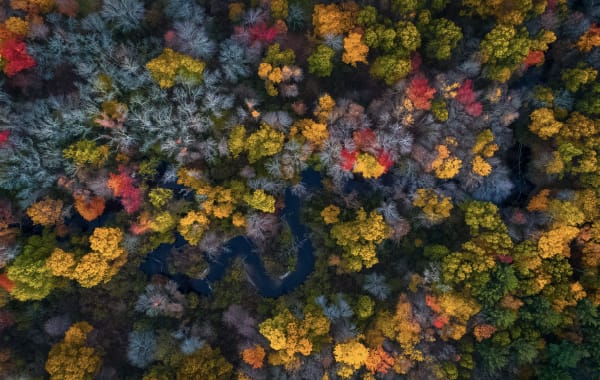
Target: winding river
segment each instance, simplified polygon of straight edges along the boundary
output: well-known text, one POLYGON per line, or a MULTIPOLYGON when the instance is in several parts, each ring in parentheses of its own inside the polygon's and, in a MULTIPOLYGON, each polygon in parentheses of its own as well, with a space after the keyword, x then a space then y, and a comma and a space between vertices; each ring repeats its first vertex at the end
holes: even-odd
MULTIPOLYGON (((288 224, 294 238, 297 249, 297 257, 295 270, 279 278, 274 278, 267 272, 261 259, 258 254, 256 245, 244 235, 239 235, 231 239, 225 244, 219 261, 210 261, 208 272, 203 279, 193 278, 183 274, 170 275, 167 271, 167 259, 173 248, 179 248, 188 243, 179 235, 174 244, 162 244, 148 255, 145 262, 140 267, 147 275, 160 274, 177 282, 181 291, 186 292, 193 291, 197 293, 206 295, 212 293, 210 284, 221 279, 232 260, 238 257, 242 258, 249 281, 253 284, 259 293, 266 297, 277 297, 292 290, 303 282, 313 270, 315 262, 312 243, 309 238, 309 229, 301 223, 300 214, 302 203, 301 199, 288 188, 285 193, 285 205, 282 211, 282 217, 288 224)), ((321 177, 319 173, 311 169, 307 169, 302 174, 302 183, 309 189, 313 191, 320 189, 321 185, 321 177)))

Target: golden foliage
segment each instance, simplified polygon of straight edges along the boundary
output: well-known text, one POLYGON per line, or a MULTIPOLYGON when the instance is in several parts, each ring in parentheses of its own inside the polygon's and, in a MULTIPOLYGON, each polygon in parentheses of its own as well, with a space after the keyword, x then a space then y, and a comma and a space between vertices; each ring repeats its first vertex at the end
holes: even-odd
POLYGON ((432 161, 430 165, 432 170, 434 170, 437 178, 444 179, 450 179, 458 174, 462 166, 462 161, 456 157, 451 155, 449 148, 445 145, 437 145, 436 148, 437 154, 436 158, 432 161))
POLYGON ((353 172, 361 174, 364 178, 368 179, 373 178, 377 178, 386 172, 386 167, 380 164, 376 158, 372 155, 368 153, 359 153, 355 164, 353 168, 353 172))
POLYGON ((339 221, 338 217, 341 211, 339 207, 334 205, 329 205, 322 210, 320 214, 326 224, 333 224, 338 222, 339 221))
POLYGON ((61 214, 63 206, 63 201, 47 198, 31 205, 27 210, 27 214, 35 224, 40 224, 44 226, 51 226, 58 224, 62 221, 62 216, 61 214))
POLYGON ((148 62, 146 66, 154 80, 158 83, 161 88, 169 88, 175 85, 176 81, 182 80, 197 83, 201 82, 203 73, 205 66, 204 62, 194 59, 190 56, 176 52, 169 48, 164 48, 162 54, 148 62))
POLYGON ((62 276, 77 281, 81 286, 89 288, 97 285, 101 283, 107 283, 119 270, 127 262, 127 252, 122 246, 123 233, 119 228, 97 227, 89 239, 92 252, 86 254, 77 259, 74 254, 65 252, 57 247, 46 261, 46 267, 56 276, 62 276))
POLYGON ((543 233, 538 242, 538 248, 540 257, 547 259, 555 256, 561 254, 567 257, 570 257, 570 249, 568 243, 576 237, 579 232, 578 228, 570 226, 558 226, 551 230, 543 233))
POLYGON ((342 378, 350 378, 354 371, 358 370, 366 363, 369 356, 369 351, 363 344, 354 339, 347 342, 335 344, 334 355, 336 362, 343 364, 338 373, 342 378))
POLYGON ((273 365, 283 365, 290 367, 297 363, 297 354, 308 356, 318 348, 318 344, 329 340, 327 335, 329 331, 330 321, 323 315, 321 310, 316 307, 307 306, 304 311, 304 319, 297 319, 287 308, 283 308, 272 318, 266 320, 259 324, 259 331, 269 342, 272 349, 276 351, 269 356, 269 363, 273 365))
POLYGON ((429 221, 436 223, 440 222, 450 216, 450 212, 453 207, 450 197, 446 197, 439 195, 432 189, 417 189, 412 205, 421 208, 423 212, 429 221))
POLYGON ((533 111, 530 115, 531 122, 529 126, 529 130, 541 138, 545 140, 559 133, 564 124, 560 122, 554 118, 554 114, 552 110, 548 108, 541 108, 533 111))
POLYGON ((329 94, 325 94, 320 97, 319 96, 318 105, 315 110, 314 113, 320 123, 326 123, 329 116, 333 110, 336 104, 333 98, 329 94))
POLYGON ((204 233, 208 228, 210 222, 208 218, 204 212, 200 211, 190 211, 179 221, 178 230, 185 239, 192 245, 197 245, 200 241, 204 233))
POLYGON ((378 262, 376 255, 376 245, 382 242, 388 235, 390 231, 382 216, 375 211, 371 211, 368 215, 362 208, 357 213, 355 220, 336 224, 331 228, 330 235, 335 241, 337 245, 341 246, 344 251, 342 265, 344 269, 351 271, 360 271, 363 267, 370 268, 378 262))
POLYGON ((322 123, 317 123, 310 119, 302 119, 296 122, 295 122, 293 126, 300 129, 302 135, 311 143, 320 148, 325 143, 329 136, 326 124, 322 123))
POLYGON ((29 30, 29 21, 25 20, 18 17, 10 17, 4 21, 4 27, 10 32, 20 37, 25 37, 29 30))
POLYGON ((86 345, 87 336, 94 328, 86 322, 78 322, 71 326, 66 333, 63 341, 54 345, 49 352, 45 367, 46 371, 50 374, 50 380, 92 380, 100 368, 101 364, 101 356, 95 349, 86 345))
POLYGON ((314 29, 316 35, 321 38, 327 35, 339 35, 351 30, 354 26, 356 16, 359 10, 359 6, 353 2, 347 2, 339 5, 331 4, 326 5, 320 4, 315 5, 313 12, 313 16, 312 20, 314 29))
POLYGON ((479 155, 476 155, 473 160, 472 163, 472 172, 478 175, 483 177, 487 176, 491 173, 492 169, 492 166, 485 160, 479 155))
POLYGON ((356 63, 360 62, 368 65, 367 56, 369 51, 369 47, 362 42, 362 34, 358 33, 350 32, 344 40, 344 52, 342 58, 343 62, 352 66, 356 67, 356 63))
POLYGON ((253 208, 263 212, 271 213, 275 213, 275 199, 273 195, 267 194, 263 189, 258 189, 253 192, 249 195, 245 195, 243 198, 245 202, 253 208))
POLYGON ((527 206, 527 210, 531 212, 539 211, 542 212, 547 210, 549 204, 549 200, 550 190, 548 189, 542 189, 539 193, 532 197, 527 206))

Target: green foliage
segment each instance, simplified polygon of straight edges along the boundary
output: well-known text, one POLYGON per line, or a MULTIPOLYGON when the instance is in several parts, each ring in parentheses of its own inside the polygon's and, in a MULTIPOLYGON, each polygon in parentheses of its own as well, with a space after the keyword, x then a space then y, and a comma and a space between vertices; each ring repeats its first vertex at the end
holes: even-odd
POLYGON ((410 72, 412 68, 411 61, 407 59, 398 58, 391 55, 383 55, 378 57, 377 57, 371 66, 370 73, 373 77, 384 80, 386 84, 391 85, 406 77, 410 72))
POLYGON ((598 72, 590 67, 582 66, 577 68, 569 69, 564 69, 561 73, 561 77, 567 89, 572 92, 577 92, 582 85, 592 82, 596 79, 598 72))
POLYGON ((316 49, 308 58, 309 72, 315 74, 320 77, 327 77, 331 75, 333 68, 333 64, 332 60, 335 54, 335 51, 327 45, 319 45, 316 49))
POLYGON ((246 141, 246 147, 248 151, 248 159, 250 163, 253 163, 264 157, 268 157, 276 154, 282 150, 285 136, 282 132, 278 131, 266 124, 262 124, 259 130, 251 134, 246 141))
POLYGON ((278 66, 289 66, 294 65, 295 59, 295 52, 291 49, 286 49, 282 51, 280 50, 280 46, 277 42, 268 47, 266 54, 262 61, 263 62, 271 64, 273 67, 278 66))
POLYGON ((108 146, 98 146, 95 141, 89 140, 81 140, 73 144, 63 151, 64 157, 73 161, 78 166, 82 166, 88 164, 97 167, 102 166, 108 158, 109 154, 109 150, 108 146))
POLYGON ((424 53, 428 58, 443 61, 450 59, 452 51, 464 37, 460 27, 450 20, 443 18, 438 19, 434 19, 426 25, 420 27, 422 31, 425 41, 425 48, 424 53))
POLYGON ((46 267, 46 260, 55 248, 56 242, 55 235, 46 230, 41 236, 35 235, 29 237, 23 248, 22 252, 10 265, 7 272, 8 276, 14 283, 14 288, 11 293, 13 297, 21 301, 36 300, 40 300, 46 297, 53 290, 63 282, 58 278, 53 276, 50 269, 46 267))

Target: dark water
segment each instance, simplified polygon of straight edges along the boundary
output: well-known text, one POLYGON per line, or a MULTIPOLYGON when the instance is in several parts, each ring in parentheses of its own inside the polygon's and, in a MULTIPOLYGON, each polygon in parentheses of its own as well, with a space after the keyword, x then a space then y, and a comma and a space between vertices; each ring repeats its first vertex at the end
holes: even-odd
MULTIPOLYGON (((147 259, 141 266, 142 270, 149 275, 161 274, 177 282, 181 291, 186 292, 192 291, 202 294, 210 294, 211 290, 210 283, 220 280, 223 276, 226 269, 233 259, 240 257, 244 262, 248 278, 262 295, 268 297, 277 297, 292 290, 303 282, 313 270, 315 261, 312 243, 308 237, 309 229, 301 223, 300 216, 302 201, 288 188, 285 193, 285 206, 282 212, 282 217, 289 226, 295 241, 297 249, 297 259, 295 269, 283 278, 273 278, 267 272, 258 254, 256 245, 249 239, 241 234, 229 240, 225 245, 219 261, 210 263, 208 273, 204 279, 192 278, 183 274, 171 275, 167 273, 167 258, 173 248, 178 248, 188 244, 179 234, 174 244, 162 244, 148 255, 147 259)), ((321 175, 317 172, 308 168, 302 174, 302 181, 306 188, 312 191, 318 190, 321 186, 321 175)))

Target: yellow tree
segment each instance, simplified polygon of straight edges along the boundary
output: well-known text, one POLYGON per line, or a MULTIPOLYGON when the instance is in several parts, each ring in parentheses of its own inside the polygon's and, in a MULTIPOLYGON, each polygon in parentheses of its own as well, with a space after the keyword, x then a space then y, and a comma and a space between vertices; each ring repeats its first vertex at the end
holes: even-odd
POLYGON ((185 239, 192 245, 197 245, 200 241, 205 232, 208 228, 210 222, 208 218, 204 212, 200 211, 191 211, 179 220, 178 230, 185 239))
POLYGON ((154 80, 158 83, 161 88, 169 88, 174 86, 176 82, 181 80, 196 83, 201 82, 205 66, 204 62, 195 59, 190 56, 176 52, 169 48, 164 48, 162 54, 148 62, 146 66, 154 80))
POLYGON ((123 234, 121 230, 117 228, 100 227, 95 229, 89 240, 92 251, 77 259, 74 254, 65 252, 57 247, 46 261, 46 267, 56 276, 62 276, 77 281, 82 287, 92 287, 102 283, 107 283, 119 270, 127 262, 127 252, 122 246, 123 234))
POLYGON ((452 155, 447 145, 437 145, 436 148, 437 154, 436 158, 432 161, 430 165, 432 170, 434 170, 436 177, 442 179, 450 179, 458 174, 462 166, 462 160, 452 155))
POLYGON ((450 211, 454 208, 450 197, 446 197, 439 195, 432 189, 417 189, 412 205, 421 208, 427 219, 433 223, 438 223, 450 216, 450 211))
POLYGON ((63 202, 60 200, 56 200, 47 198, 31 205, 27 210, 27 214, 35 224, 39 224, 45 226, 51 226, 58 224, 62 221, 62 214, 63 202))
POLYGON ((275 213, 275 198, 271 195, 267 194, 263 189, 259 189, 254 191, 250 194, 244 195, 243 200, 249 205, 253 208, 263 212, 271 213, 275 213))
POLYGON ((390 230, 382 216, 375 211, 371 211, 368 215, 362 208, 357 213, 355 220, 334 224, 330 232, 330 236, 335 240, 337 245, 343 248, 342 263, 343 269, 354 272, 360 271, 363 267, 370 268, 378 262, 376 255, 376 246, 382 242, 389 234, 390 230))
POLYGON ((545 140, 559 133, 564 124, 560 122, 554 118, 554 114, 552 110, 548 108, 541 108, 533 111, 530 115, 531 122, 529 126, 530 131, 537 135, 541 138, 545 140))
POLYGON ((94 328, 86 322, 78 322, 71 326, 65 334, 63 341, 53 346, 50 351, 45 365, 45 369, 50 375, 50 380, 92 380, 99 369, 101 364, 101 356, 93 347, 89 347, 86 342, 87 336, 94 328))
POLYGON ((295 366, 298 362, 298 355, 307 356, 320 349, 320 345, 329 341, 328 331, 329 333, 330 321, 323 314, 321 309, 314 305, 307 305, 304 310, 304 318, 300 319, 294 316, 287 307, 281 307, 274 317, 270 318, 259 324, 259 332, 269 341, 271 349, 275 351, 269 355, 269 363, 273 365, 284 365, 289 368, 295 366))
POLYGON ((355 371, 356 371, 366 364, 369 354, 369 349, 355 339, 353 339, 344 343, 339 343, 335 345, 334 352, 335 361, 343 365, 338 369, 338 374, 343 378, 351 378, 355 371))
POLYGON ((312 20, 315 34, 321 38, 327 35, 339 35, 351 30, 354 26, 356 17, 360 9, 356 3, 351 2, 347 2, 339 5, 335 4, 331 4, 325 5, 321 4, 315 5, 313 12, 313 16, 312 20))
POLYGON ((367 56, 369 51, 369 47, 362 42, 362 34, 358 33, 350 32, 344 40, 344 52, 342 58, 343 62, 352 66, 356 67, 356 63, 360 62, 368 65, 367 56))
POLYGON ((262 124, 259 130, 251 134, 248 138, 246 142, 248 153, 248 159, 250 163, 253 163, 264 157, 273 156, 282 150, 285 137, 283 133, 266 124, 262 124))

